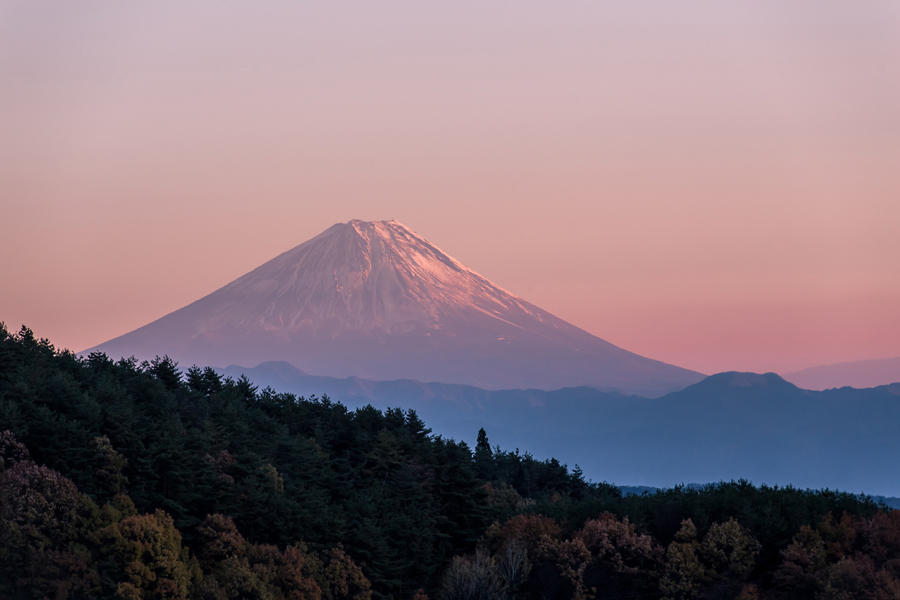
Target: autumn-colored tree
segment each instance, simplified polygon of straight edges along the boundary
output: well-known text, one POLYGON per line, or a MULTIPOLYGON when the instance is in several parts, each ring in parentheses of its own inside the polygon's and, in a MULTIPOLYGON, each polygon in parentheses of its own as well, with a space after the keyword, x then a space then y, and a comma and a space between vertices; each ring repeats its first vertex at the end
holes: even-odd
POLYGON ((283 554, 283 558, 274 583, 283 591, 286 600, 319 600, 322 596, 321 588, 315 578, 315 574, 320 570, 320 562, 314 557, 308 554, 303 547, 297 545, 287 546, 283 554))
POLYGON ((830 513, 815 526, 821 537, 825 548, 827 561, 833 563, 853 554, 857 546, 860 535, 860 522, 849 514, 843 513, 840 518, 836 518, 830 513))
POLYGON ((200 588, 204 597, 217 600, 236 599, 259 596, 276 599, 297 600, 320 600, 321 590, 315 578, 321 570, 319 561, 299 545, 288 546, 282 553, 276 546, 248 544, 231 519, 218 513, 207 517, 197 530, 199 538, 198 555, 205 576, 200 588))
POLYGON ((441 586, 440 595, 441 600, 497 600, 503 596, 503 585, 498 576, 494 559, 485 550, 479 550, 472 556, 460 556, 454 557, 444 575, 441 586))
POLYGON ((220 514, 209 515, 197 528, 198 541, 196 549, 203 573, 203 580, 199 587, 202 596, 211 600, 227 600, 249 596, 255 593, 262 593, 263 585, 251 570, 248 558, 249 545, 230 518, 220 514))
POLYGON ((344 551, 341 547, 335 547, 330 550, 325 557, 326 563, 319 579, 323 600, 370 600, 372 595, 370 582, 364 575, 362 571, 344 551))
POLYGON ((124 600, 176 600, 188 598, 191 582, 191 575, 187 563, 187 551, 182 545, 182 538, 171 517, 161 509, 151 514, 130 516, 124 519, 117 525, 113 544, 115 553, 122 562, 123 581, 117 585, 117 595, 124 600))
POLYGON ((488 543, 492 549, 499 550, 512 540, 518 540, 524 544, 531 557, 534 553, 543 537, 557 539, 561 532, 559 525, 549 517, 537 514, 521 514, 508 519, 503 525, 495 524, 490 527, 485 536, 488 543))
POLYGON ((698 556, 699 544, 697 540, 697 530, 692 520, 688 519, 682 521, 681 526, 672 542, 666 550, 664 573, 660 583, 660 590, 665 600, 689 600, 696 597, 706 574, 698 556))
POLYGON ((826 576, 820 576, 825 585, 818 596, 830 600, 837 600, 861 598, 883 600, 900 598, 900 517, 897 510, 886 513, 877 513, 870 519, 861 519, 845 514, 839 519, 826 518, 816 527, 825 542, 826 554, 829 565, 826 576))
POLYGON ((197 550, 198 556, 207 564, 233 557, 245 557, 247 549, 247 542, 238 530, 232 519, 220 514, 207 515, 205 520, 198 526, 197 531, 199 542, 197 550))
POLYGON ((19 597, 22 592, 33 598, 53 597, 66 598, 70 593, 91 594, 98 585, 98 576, 83 541, 99 517, 96 505, 80 493, 72 482, 55 471, 27 460, 27 453, 10 435, 2 440, 5 467, 0 474, 0 581, 0 597, 19 597))
POLYGON ((823 589, 817 597, 823 600, 895 600, 900 597, 900 581, 894 580, 886 573, 878 571, 874 563, 870 557, 862 555, 855 557, 845 557, 829 567, 823 589))
POLYGON ((620 521, 612 514, 607 512, 585 522, 583 527, 576 535, 585 545, 592 555, 594 562, 606 566, 619 573, 634 573, 652 571, 658 568, 663 556, 663 550, 649 535, 637 533, 635 526, 626 517, 620 521))
POLYGON ((744 581, 751 573, 755 565, 760 549, 760 543, 744 528, 733 518, 724 523, 714 523, 704 537, 701 547, 701 555, 709 570, 710 575, 729 580, 744 581))
POLYGON ((585 583, 590 587, 597 588, 598 594, 611 596, 626 594, 642 597, 651 595, 657 590, 664 556, 663 548, 648 534, 639 534, 627 517, 621 520, 607 512, 585 522, 583 528, 574 535, 583 542, 593 556, 585 572, 585 583))
POLYGON ((0 433, 0 472, 15 465, 16 463, 30 459, 29 453, 25 445, 18 441, 12 431, 5 430, 0 433))
POLYGON ((863 532, 862 550, 878 564, 889 566, 900 578, 900 509, 884 512, 878 512, 870 519, 861 525, 863 532))
POLYGON ((495 570, 506 597, 513 597, 525 582, 531 570, 531 565, 525 543, 519 540, 514 539, 507 542, 496 554, 494 558, 495 570))
POLYGON ((862 519, 845 514, 837 519, 827 515, 814 529, 805 525, 800 529, 786 549, 782 551, 782 562, 775 574, 775 582, 779 588, 793 597, 809 599, 852 599, 856 598, 893 599, 900 597, 900 511, 875 513, 870 519, 862 519))
POLYGON ((585 572, 591 560, 591 554, 582 540, 578 538, 560 541, 546 536, 541 539, 538 550, 538 558, 555 566, 561 578, 567 585, 566 596, 576 600, 586 600, 594 598, 594 590, 587 586, 584 579, 585 572))
POLYGON ((525 503, 525 499, 510 485, 504 482, 487 482, 482 487, 486 493, 486 505, 501 515, 506 516, 523 507, 525 503))
POLYGON ((792 541, 782 552, 782 563, 774 575, 775 582, 778 587, 795 598, 802 599, 814 599, 823 586, 823 575, 827 566, 827 559, 825 545, 819 532, 808 526, 803 526, 793 537, 792 541))

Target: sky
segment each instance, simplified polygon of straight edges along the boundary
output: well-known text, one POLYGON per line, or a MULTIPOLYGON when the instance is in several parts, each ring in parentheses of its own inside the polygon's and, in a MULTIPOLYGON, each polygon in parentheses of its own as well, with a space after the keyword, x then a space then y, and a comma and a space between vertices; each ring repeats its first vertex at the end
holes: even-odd
POLYGON ((335 223, 355 219, 398 219, 492 281, 582 328, 629 350, 704 372, 743 370, 784 372, 824 363, 900 355, 900 4, 893 0, 734 0, 539 2, 402 1, 364 2, 57 2, 0 0, 0 319, 12 330, 24 323, 59 346, 80 350, 124 333, 197 299, 335 223))

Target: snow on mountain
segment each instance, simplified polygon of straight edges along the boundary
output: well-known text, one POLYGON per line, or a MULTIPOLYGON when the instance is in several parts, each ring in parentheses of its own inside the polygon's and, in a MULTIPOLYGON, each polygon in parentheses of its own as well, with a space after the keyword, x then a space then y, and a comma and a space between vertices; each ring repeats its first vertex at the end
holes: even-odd
POLYGON ((132 355, 143 359, 167 353, 184 364, 253 365, 266 361, 286 361, 307 372, 332 376, 356 376, 379 380, 405 378, 475 385, 487 388, 552 388, 584 384, 655 396, 699 381, 701 374, 632 354, 578 328, 499 287, 396 221, 352 221, 336 225, 201 299, 136 330, 86 351, 102 350, 114 357, 132 355))

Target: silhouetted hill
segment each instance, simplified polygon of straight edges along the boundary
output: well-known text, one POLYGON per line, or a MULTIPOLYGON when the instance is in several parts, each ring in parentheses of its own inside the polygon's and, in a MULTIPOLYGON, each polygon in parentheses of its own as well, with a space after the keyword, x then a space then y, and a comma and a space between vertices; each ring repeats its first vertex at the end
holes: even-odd
POLYGON ((415 409, 438 433, 471 441, 481 425, 503 448, 527 448, 541 458, 553 456, 570 465, 578 464, 589 478, 663 487, 684 483, 745 478, 757 482, 815 488, 828 488, 895 496, 900 492, 900 384, 869 389, 846 388, 821 392, 800 389, 773 373, 761 374, 732 372, 716 374, 684 389, 653 400, 584 387, 555 390, 484 390, 470 386, 423 383, 409 380, 376 382, 354 378, 338 379, 301 374, 283 364, 265 364, 255 368, 230 367, 222 372, 236 377, 243 373, 255 382, 300 394, 327 394, 355 406, 370 403, 377 407, 398 406, 415 409))
POLYGON ((900 382, 900 357, 892 358, 845 362, 812 367, 783 375, 787 380, 791 381, 804 388, 819 390, 842 387, 872 387, 900 382))
MULTIPOLYGON (((522 452, 491 447, 487 434, 479 429, 474 447, 436 434, 413 410, 349 409, 337 402, 257 388, 245 378, 222 377, 209 367, 180 370, 170 359, 112 361, 100 352, 84 358, 58 351, 25 328, 12 336, 0 322, 0 598, 118 599, 129 598, 400 600, 428 597, 530 600, 596 597, 601 598, 665 598, 688 585, 694 598, 817 598, 816 589, 827 584, 828 597, 892 598, 900 587, 900 511, 882 511, 870 498, 830 491, 752 485, 743 480, 627 495, 611 484, 586 482, 581 471, 522 452)), ((795 403, 797 393, 819 405, 838 397, 795 390, 768 376, 726 373, 680 395, 654 400, 603 394, 591 389, 493 392, 473 403, 442 400, 422 405, 478 416, 516 432, 545 428, 541 443, 561 440, 571 431, 619 449, 595 451, 613 470, 643 442, 656 454, 685 452, 683 447, 655 438, 667 426, 685 439, 684 424, 671 421, 671 408, 691 421, 691 404, 755 406, 754 390, 783 389, 782 403, 795 403), (621 425, 636 416, 658 420, 632 421, 633 429, 622 432, 621 425)), ((896 398, 900 390, 894 387, 859 392, 896 398)), ((269 364, 276 377, 292 377, 292 370, 269 364)), ((897 454, 889 444, 881 448, 888 460, 897 454)), ((586 438, 572 440, 587 455, 586 438)), ((471 389, 457 385, 460 400, 471 389)), ((738 448, 746 442, 731 429, 738 448)), ((887 480, 897 480, 877 462, 887 480)))
POLYGON ((785 380, 777 374, 772 372, 761 374, 750 372, 729 371, 712 375, 693 385, 687 387, 681 391, 690 394, 702 394, 712 392, 718 394, 722 393, 726 390, 759 390, 765 388, 771 391, 791 391, 798 390, 797 386, 785 380))

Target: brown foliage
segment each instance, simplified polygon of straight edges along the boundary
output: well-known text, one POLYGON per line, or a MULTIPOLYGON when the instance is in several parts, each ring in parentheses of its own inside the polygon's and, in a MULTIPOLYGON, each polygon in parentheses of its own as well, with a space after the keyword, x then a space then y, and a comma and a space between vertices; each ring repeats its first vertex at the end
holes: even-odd
POLYGON ((18 441, 12 431, 5 430, 0 433, 0 472, 11 467, 17 463, 29 459, 29 453, 26 447, 18 441))
POLYGON ((238 530, 232 519, 220 514, 213 514, 207 516, 203 523, 196 529, 199 537, 198 555, 205 561, 210 562, 223 560, 230 557, 244 557, 247 549, 247 542, 238 530))
POLYGON ((363 574, 362 570, 354 562, 339 546, 330 550, 326 557, 327 562, 320 580, 322 591, 322 599, 327 600, 370 600, 372 594, 370 583, 363 574))
POLYGON ((816 528, 802 527, 782 554, 782 562, 775 575, 775 581, 779 588, 792 597, 803 598, 851 600, 857 598, 884 600, 900 598, 900 511, 879 512, 869 519, 855 518, 845 515, 836 520, 828 516, 816 528))
POLYGON ((627 518, 620 520, 610 513, 603 513, 596 518, 587 521, 575 537, 581 540, 593 556, 593 561, 608 567, 619 573, 636 573, 640 571, 655 570, 662 560, 663 550, 649 535, 638 534, 634 526, 627 518))
POLYGON ((562 578, 568 583, 572 590, 572 599, 577 600, 586 600, 594 597, 593 591, 584 584, 584 574, 591 560, 591 554, 582 540, 577 538, 569 540, 559 541, 546 537, 541 540, 539 555, 545 560, 549 560, 557 567, 562 578))
POLYGON ((187 551, 182 545, 182 538, 171 517, 165 511, 158 510, 151 514, 130 516, 124 519, 117 526, 118 534, 115 544, 115 552, 123 563, 126 580, 119 584, 117 592, 121 598, 139 598, 143 600, 182 599, 188 598, 191 580, 190 572, 186 563, 187 551))
POLYGON ((462 557, 458 556, 453 558, 443 577, 440 594, 441 600, 496 600, 502 597, 503 587, 497 575, 494 559, 485 550, 478 550, 474 556, 462 557))
POLYGON ((814 597, 822 585, 822 573, 827 565, 825 545, 820 534, 809 526, 803 526, 794 537, 792 541, 782 553, 782 563, 775 574, 775 583, 782 589, 792 591, 800 597, 814 597))
POLYGON ((32 597, 64 597, 73 592, 87 594, 96 588, 99 579, 87 551, 80 542, 86 538, 97 517, 97 510, 93 502, 80 494, 72 482, 55 471, 27 460, 27 451, 10 436, 4 436, 3 442, 7 468, 0 473, 0 576, 2 582, 28 591, 32 597))
POLYGON ((547 537, 556 540, 560 534, 560 527, 552 518, 536 514, 524 514, 515 516, 509 519, 501 526, 494 524, 488 531, 486 536, 491 547, 496 550, 501 549, 514 539, 523 543, 531 556, 536 551, 542 538, 547 537))
POLYGON ((288 546, 283 552, 273 545, 249 544, 240 533, 231 518, 218 514, 208 516, 198 528, 200 540, 198 552, 205 575, 202 587, 205 597, 219 599, 252 597, 259 594, 265 594, 274 599, 301 600, 320 600, 322 592, 316 578, 322 576, 320 562, 299 546, 288 546))
POLYGON ((686 600, 696 597, 702 583, 706 577, 706 572, 698 557, 697 529, 692 520, 687 519, 682 522, 673 542, 667 547, 665 562, 665 570, 660 582, 660 590, 664 599, 671 600, 686 600))
POLYGON ((715 578, 743 581, 750 575, 756 563, 756 559, 760 550, 760 543, 744 528, 733 518, 724 523, 716 523, 712 525, 703 540, 701 547, 701 555, 711 574, 715 578))

